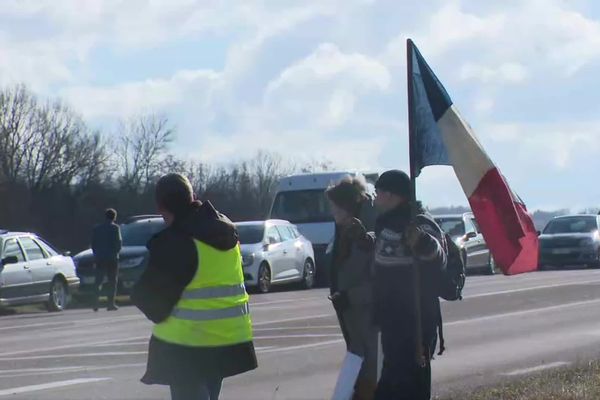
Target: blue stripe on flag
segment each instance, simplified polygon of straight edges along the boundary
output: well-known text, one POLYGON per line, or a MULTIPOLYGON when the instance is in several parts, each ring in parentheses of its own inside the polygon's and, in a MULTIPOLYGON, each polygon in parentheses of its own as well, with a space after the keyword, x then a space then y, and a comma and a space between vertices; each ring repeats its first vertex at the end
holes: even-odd
POLYGON ((451 165, 437 122, 453 103, 444 88, 421 55, 417 48, 413 45, 412 59, 413 77, 413 102, 414 108, 413 112, 414 132, 415 133, 413 154, 416 175, 418 176, 424 167, 434 165, 451 165))

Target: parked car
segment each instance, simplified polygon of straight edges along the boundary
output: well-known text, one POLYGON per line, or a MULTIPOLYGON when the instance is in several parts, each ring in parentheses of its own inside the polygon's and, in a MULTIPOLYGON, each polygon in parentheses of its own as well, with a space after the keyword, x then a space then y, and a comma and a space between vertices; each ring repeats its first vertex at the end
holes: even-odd
MULTIPOLYGON (((162 217, 158 215, 140 215, 129 218, 121 225, 122 247, 119 256, 119 272, 117 294, 129 294, 134 285, 140 277, 147 265, 148 259, 148 252, 146 245, 150 238, 165 227, 164 221, 162 217)), ((74 256, 77 274, 81 280, 79 294, 82 296, 93 294, 95 279, 95 264, 92 250, 88 249, 74 256)))
POLYGON ((68 253, 61 254, 46 241, 33 233, 19 232, 11 232, 4 230, 0 230, 0 306, 12 306, 28 304, 45 303, 49 311, 62 311, 67 307, 71 294, 77 290, 80 281, 75 272, 75 267, 72 259, 68 253))
POLYGON ((572 265, 579 266, 600 267, 600 216, 596 215, 571 215, 557 217, 549 221, 539 237, 540 249, 540 267, 550 266, 559 267, 572 265))
POLYGON ((268 220, 266 221, 242 222, 236 224, 240 240, 245 281, 248 287, 254 287, 263 294, 270 291, 272 285, 285 283, 300 282, 305 289, 313 288, 316 273, 313 247, 310 241, 300 234, 297 227, 287 221, 279 220, 268 220))
POLYGON ((443 231, 447 233, 455 242, 461 250, 461 254, 467 271, 480 270, 492 276, 495 272, 495 263, 472 212, 454 215, 443 215, 435 216, 434 218, 443 231))

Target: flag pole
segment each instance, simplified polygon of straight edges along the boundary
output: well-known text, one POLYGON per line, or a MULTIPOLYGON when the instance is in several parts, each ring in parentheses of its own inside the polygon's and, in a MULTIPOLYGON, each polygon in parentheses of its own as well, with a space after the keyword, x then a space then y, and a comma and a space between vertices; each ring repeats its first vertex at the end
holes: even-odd
MULTIPOLYGON (((417 174, 416 167, 416 163, 414 158, 416 154, 415 147, 416 134, 414 126, 414 110, 413 83, 413 43, 411 39, 407 39, 407 78, 409 143, 410 176, 411 182, 410 189, 411 223, 417 215, 418 211, 416 192, 416 178, 417 174)), ((425 366, 425 358, 423 346, 422 327, 421 296, 421 274, 415 263, 413 263, 413 281, 415 309, 415 358, 418 365, 425 366)))

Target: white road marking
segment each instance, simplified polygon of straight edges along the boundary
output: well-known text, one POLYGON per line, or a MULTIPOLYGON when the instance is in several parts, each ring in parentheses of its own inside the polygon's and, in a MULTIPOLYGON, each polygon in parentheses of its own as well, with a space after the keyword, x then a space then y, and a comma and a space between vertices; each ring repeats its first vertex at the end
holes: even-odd
POLYGON ((136 355, 143 355, 147 354, 147 351, 138 351, 136 352, 116 352, 94 353, 81 353, 71 354, 49 355, 36 356, 16 357, 4 357, 0 358, 0 361, 15 361, 28 360, 51 359, 76 358, 101 357, 117 356, 136 355))
POLYGON ((552 311, 560 309, 569 308, 594 304, 600 303, 600 298, 598 299, 577 302, 569 303, 558 305, 525 310, 503 313, 460 320, 445 322, 444 325, 447 326, 459 325, 469 323, 479 322, 488 320, 492 320, 500 318, 512 317, 538 313, 543 312, 552 311))
POLYGON ((507 373, 504 373, 501 375, 510 376, 524 375, 545 370, 550 369, 571 365, 571 362, 554 362, 552 363, 539 365, 534 367, 527 368, 515 370, 507 373))
POLYGON ((313 326, 295 327, 291 327, 269 328, 258 328, 252 329, 255 331, 253 332, 272 331, 295 331, 323 329, 340 329, 339 325, 321 325, 317 326, 313 326))
POLYGON ((464 300, 483 297, 515 293, 536 290, 566 286, 582 285, 586 285, 594 283, 600 283, 600 280, 593 280, 591 281, 574 281, 564 282, 556 284, 543 285, 514 289, 491 292, 480 293, 469 295, 468 293, 464 295, 464 300))
POLYGON ((85 379, 75 379, 50 383, 34 385, 25 386, 2 390, 0 390, 0 396, 9 396, 19 394, 58 388, 82 384, 89 383, 93 383, 105 381, 112 379, 110 378, 87 378, 85 379))
POLYGON ((279 323, 292 322, 308 320, 315 319, 325 318, 334 316, 333 312, 327 314, 323 314, 291 318, 283 319, 267 321, 263 321, 254 323, 253 326, 258 326, 269 325, 279 323))
POLYGON ((324 297, 312 297, 293 299, 287 299, 270 301, 260 302, 250 302, 250 308, 260 306, 279 304, 288 303, 299 303, 301 304, 310 301, 322 300, 326 298, 326 296, 322 296, 324 297))
POLYGON ((150 336, 149 335, 141 336, 124 338, 108 340, 92 342, 86 342, 72 343, 68 345, 54 346, 53 347, 37 348, 19 351, 9 352, 0 353, 0 357, 7 356, 44 352, 48 352, 58 350, 73 349, 73 348, 93 346, 100 345, 118 343, 125 342, 131 340, 136 340, 145 339, 149 340, 150 336))
POLYGON ((255 335, 254 340, 268 340, 277 339, 298 338, 316 338, 339 337, 343 337, 343 335, 341 334, 298 334, 296 335, 285 335, 263 336, 256 336, 255 335))
POLYGON ((336 344, 343 342, 342 338, 336 340, 326 341, 315 343, 301 345, 284 347, 278 347, 271 349, 259 351, 260 354, 263 354, 283 352, 299 350, 310 348, 326 346, 336 344))

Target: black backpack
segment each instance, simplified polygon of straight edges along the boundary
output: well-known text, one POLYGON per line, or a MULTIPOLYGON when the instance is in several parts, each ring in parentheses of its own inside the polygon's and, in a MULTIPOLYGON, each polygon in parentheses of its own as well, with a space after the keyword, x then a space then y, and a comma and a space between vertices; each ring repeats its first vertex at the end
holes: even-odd
MULTIPOLYGON (((449 301, 462 300, 462 291, 465 285, 466 277, 465 265, 459 249, 457 245, 447 233, 444 233, 445 250, 447 257, 447 263, 446 268, 442 275, 439 290, 439 297, 449 301)), ((438 355, 442 355, 445 350, 445 341, 443 331, 443 321, 439 301, 438 303, 438 324, 439 350, 438 355)))
POLYGON ((464 262, 459 249, 456 244, 448 234, 444 233, 445 246, 447 257, 447 265, 440 282, 440 297, 448 301, 462 300, 462 291, 464 287, 466 278, 466 274, 464 262))

